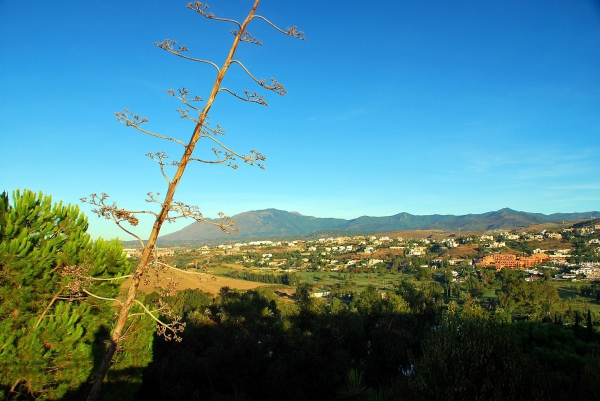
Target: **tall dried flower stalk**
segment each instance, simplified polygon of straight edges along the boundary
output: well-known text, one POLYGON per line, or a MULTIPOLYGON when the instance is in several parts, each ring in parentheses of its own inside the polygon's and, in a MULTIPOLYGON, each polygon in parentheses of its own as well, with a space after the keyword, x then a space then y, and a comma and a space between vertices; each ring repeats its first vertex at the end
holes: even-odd
MULTIPOLYGON (((125 298, 117 300, 120 310, 112 331, 103 360, 95 378, 88 400, 95 400, 98 396, 104 379, 126 330, 129 318, 140 313, 132 313, 132 307, 137 306, 157 322, 157 332, 166 338, 180 341, 179 333, 183 330, 184 325, 176 315, 168 322, 161 321, 157 316, 157 311, 152 311, 135 298, 141 281, 149 281, 152 276, 158 278, 161 273, 173 267, 166 264, 156 253, 155 245, 163 223, 182 218, 191 218, 200 222, 216 225, 226 232, 237 231, 234 220, 221 214, 218 222, 206 219, 197 207, 174 200, 174 195, 187 166, 192 161, 208 164, 218 164, 237 168, 236 160, 262 168, 266 157, 253 149, 247 154, 238 153, 227 146, 218 138, 225 133, 221 126, 210 127, 206 118, 219 92, 226 92, 242 100, 266 106, 263 95, 246 90, 238 93, 221 85, 229 67, 235 64, 242 68, 254 82, 264 89, 272 91, 280 95, 286 95, 286 89, 274 79, 258 79, 239 61, 233 58, 240 42, 262 45, 260 41, 247 31, 248 24, 254 19, 261 19, 283 34, 304 40, 304 34, 295 27, 281 29, 262 16, 255 14, 260 0, 255 0, 252 9, 242 23, 231 19, 221 18, 208 11, 208 5, 198 2, 190 2, 186 7, 205 18, 234 24, 237 28, 231 31, 235 38, 222 67, 210 61, 188 56, 189 48, 169 39, 154 44, 160 48, 179 57, 196 62, 209 65, 216 69, 217 75, 208 98, 202 108, 195 105, 203 99, 197 96, 191 96, 186 88, 166 92, 183 103, 184 107, 177 110, 181 118, 192 120, 195 125, 191 137, 187 143, 179 139, 158 134, 143 128, 148 120, 126 109, 115 114, 118 121, 143 133, 163 140, 172 141, 184 147, 183 154, 179 161, 169 161, 165 152, 150 153, 146 155, 159 164, 160 170, 167 184, 167 191, 161 200, 158 193, 148 193, 147 203, 160 205, 159 212, 143 210, 128 210, 118 207, 116 203, 110 203, 106 194, 93 194, 86 198, 82 198, 82 202, 94 205, 93 210, 98 216, 112 221, 123 230, 138 240, 143 249, 140 260, 132 276, 125 298), (150 235, 146 241, 134 233, 132 228, 138 225, 140 215, 150 215, 155 219, 150 235), (192 156, 197 143, 202 137, 214 143, 212 159, 200 159, 192 156), (165 166, 177 168, 172 177, 167 172, 165 166)), ((84 287, 91 281, 85 278, 85 269, 73 269, 73 292, 95 296, 84 287)), ((167 305, 160 305, 162 314, 169 316, 167 305)), ((168 287, 168 292, 174 288, 168 287)))

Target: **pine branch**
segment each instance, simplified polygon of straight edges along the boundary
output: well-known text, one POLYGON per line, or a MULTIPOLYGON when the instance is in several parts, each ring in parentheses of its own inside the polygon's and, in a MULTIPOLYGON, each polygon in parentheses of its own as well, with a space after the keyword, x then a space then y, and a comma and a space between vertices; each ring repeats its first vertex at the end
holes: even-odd
POLYGON ((58 299, 64 288, 61 288, 52 298, 47 306, 39 317, 34 327, 35 330, 38 327, 41 322, 43 318, 49 310, 53 303, 58 299))

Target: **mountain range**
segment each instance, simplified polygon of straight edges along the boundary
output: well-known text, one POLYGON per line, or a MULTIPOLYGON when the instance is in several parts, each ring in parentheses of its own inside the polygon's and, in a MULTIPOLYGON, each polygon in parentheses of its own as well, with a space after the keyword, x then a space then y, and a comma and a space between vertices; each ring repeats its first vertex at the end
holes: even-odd
POLYGON ((295 237, 315 235, 327 232, 362 234, 410 230, 481 231, 522 227, 537 224, 588 219, 592 216, 598 216, 600 213, 596 211, 577 213, 555 213, 549 215, 517 211, 507 208, 481 214, 453 215, 415 215, 403 212, 392 216, 378 217, 364 216, 349 220, 333 218, 320 218, 274 209, 269 209, 244 212, 231 217, 236 221, 239 232, 229 235, 213 225, 196 222, 176 232, 159 237, 161 242, 196 241, 207 241, 225 239, 241 239, 277 237, 295 237))

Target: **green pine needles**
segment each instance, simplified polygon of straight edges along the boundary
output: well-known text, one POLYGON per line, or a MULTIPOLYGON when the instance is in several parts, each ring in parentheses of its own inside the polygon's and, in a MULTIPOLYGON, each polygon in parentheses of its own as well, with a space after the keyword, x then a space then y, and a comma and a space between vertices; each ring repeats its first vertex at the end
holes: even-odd
MULTIPOLYGON (((54 399, 81 398, 81 385, 90 378, 97 363, 94 352, 106 337, 113 305, 74 290, 77 286, 72 275, 64 274, 81 265, 93 277, 106 278, 125 275, 131 269, 119 241, 92 241, 87 233, 88 221, 77 206, 54 203, 50 196, 26 190, 12 192, 12 203, 6 193, 0 194, 0 399, 54 399)), ((93 287, 96 294, 110 298, 118 294, 118 282, 99 280, 93 287)))

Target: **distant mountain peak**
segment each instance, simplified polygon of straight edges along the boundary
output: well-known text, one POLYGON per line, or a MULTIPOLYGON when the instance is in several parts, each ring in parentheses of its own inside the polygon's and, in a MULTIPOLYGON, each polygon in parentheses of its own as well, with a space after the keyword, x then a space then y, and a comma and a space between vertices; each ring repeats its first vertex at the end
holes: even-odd
POLYGON ((498 212, 511 213, 518 213, 518 211, 512 209, 507 207, 505 207, 503 208, 497 211, 500 211, 498 212))
POLYGON ((303 215, 297 212, 289 212, 273 208, 244 212, 231 217, 236 221, 239 232, 229 235, 215 226, 196 222, 176 232, 159 237, 161 241, 192 241, 243 238, 292 237, 311 235, 320 232, 336 232, 369 233, 433 229, 449 231, 482 231, 505 228, 523 227, 528 225, 569 220, 581 220, 600 213, 596 211, 579 213, 557 213, 550 215, 538 213, 520 212, 506 207, 499 210, 480 214, 454 215, 415 215, 404 212, 391 216, 378 217, 364 216, 349 220, 333 218, 320 218, 303 215))

